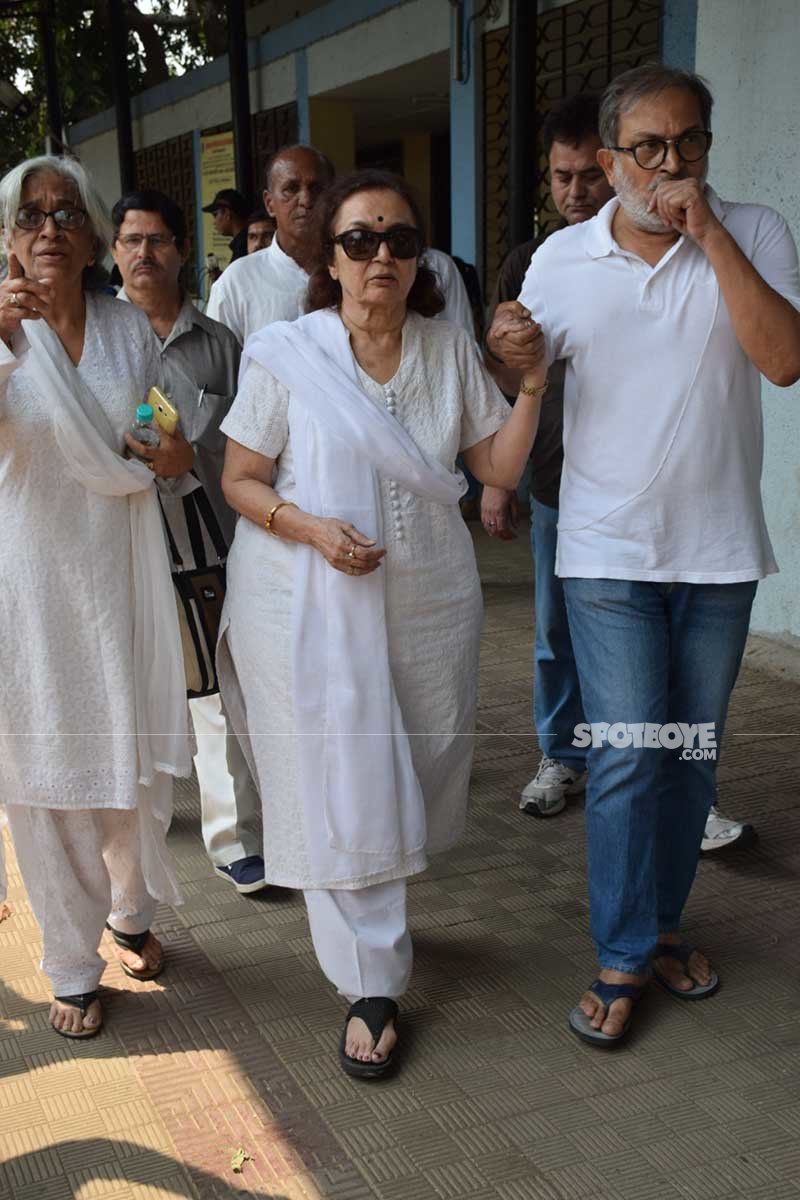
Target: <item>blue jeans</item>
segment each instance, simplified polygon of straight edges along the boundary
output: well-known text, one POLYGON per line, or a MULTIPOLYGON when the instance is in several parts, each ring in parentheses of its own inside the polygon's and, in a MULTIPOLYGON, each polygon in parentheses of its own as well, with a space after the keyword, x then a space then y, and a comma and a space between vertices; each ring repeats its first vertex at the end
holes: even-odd
MULTIPOLYGON (((602 579, 568 578, 563 583, 587 722, 714 724, 717 747, 721 742, 729 701, 743 654, 756 583, 716 584, 657 583, 602 579)), ((605 743, 589 748, 586 816, 591 927, 601 966, 638 974, 648 967, 659 932, 676 931, 695 875, 705 821, 714 798, 716 760, 684 760, 680 749, 621 747, 605 743)))
POLYGON ((570 635, 561 579, 555 575, 558 509, 540 503, 531 496, 531 539, 535 577, 535 624, 533 708, 535 728, 544 754, 578 772, 586 769, 586 751, 572 745, 575 726, 584 720, 579 681, 570 635))

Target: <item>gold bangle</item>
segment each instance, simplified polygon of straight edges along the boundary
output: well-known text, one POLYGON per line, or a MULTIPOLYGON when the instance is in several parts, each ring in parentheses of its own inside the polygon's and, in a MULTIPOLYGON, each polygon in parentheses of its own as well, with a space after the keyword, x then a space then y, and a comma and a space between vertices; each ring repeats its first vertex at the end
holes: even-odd
POLYGON ((524 381, 520 382, 519 390, 520 394, 533 397, 542 397, 548 388, 548 380, 545 380, 543 384, 533 388, 531 388, 525 385, 524 381))
POLYGON ((265 517, 264 523, 264 527, 266 531, 274 536, 279 536, 272 528, 273 519, 278 510, 285 506, 298 507, 294 502, 284 500, 280 500, 277 504, 275 504, 265 517))

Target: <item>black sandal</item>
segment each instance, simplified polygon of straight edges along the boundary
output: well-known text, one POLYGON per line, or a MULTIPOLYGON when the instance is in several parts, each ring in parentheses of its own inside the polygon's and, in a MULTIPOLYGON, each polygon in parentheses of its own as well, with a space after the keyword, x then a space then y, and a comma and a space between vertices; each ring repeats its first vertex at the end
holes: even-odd
MULTIPOLYGON (((98 999, 98 994, 96 990, 88 993, 66 996, 53 996, 57 1002, 79 1009, 82 1020, 92 1003, 98 999)), ((53 1031, 63 1037, 73 1040, 83 1040, 94 1037, 102 1030, 102 1019, 96 1028, 85 1029, 78 1033, 69 1032, 58 1028, 51 1024, 53 1031)))
POLYGON ((391 1065, 394 1055, 394 1048, 382 1062, 365 1062, 351 1057, 345 1051, 348 1022, 351 1018, 359 1018, 366 1024, 377 1045, 388 1022, 392 1020, 396 1021, 399 1009, 395 1001, 385 997, 361 998, 351 1006, 347 1014, 339 1045, 339 1057, 342 1068, 348 1075, 359 1078, 376 1078, 384 1075, 391 1065))
MULTIPOLYGON (((149 929, 137 934, 129 934, 116 930, 107 922, 106 927, 110 932, 115 943, 119 946, 140 955, 150 935, 149 929)), ((164 968, 163 954, 161 962, 156 969, 138 971, 130 967, 119 958, 119 964, 124 972, 130 977, 140 981, 148 981, 154 979, 160 975, 164 968)))

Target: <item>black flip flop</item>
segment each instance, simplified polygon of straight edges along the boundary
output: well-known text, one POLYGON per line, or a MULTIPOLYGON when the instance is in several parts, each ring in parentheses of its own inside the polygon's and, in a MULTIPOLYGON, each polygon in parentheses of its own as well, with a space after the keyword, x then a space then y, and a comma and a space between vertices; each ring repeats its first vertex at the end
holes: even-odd
MULTIPOLYGON (((140 955, 150 935, 149 929, 137 934, 129 934, 116 930, 107 922, 106 927, 110 932, 115 943, 119 946, 140 955)), ((138 971, 132 968, 122 961, 118 960, 123 971, 130 977, 140 981, 148 981, 154 979, 160 975, 164 968, 163 955, 162 960, 157 969, 138 971)))
MULTIPOLYGON (((718 991, 721 982, 719 976, 715 971, 711 970, 711 978, 708 984, 702 985, 695 982, 693 988, 686 990, 682 990, 672 985, 666 976, 653 967, 653 975, 657 982, 669 993, 679 999, 692 1001, 708 998, 718 991)), ((673 958, 680 962, 688 974, 688 964, 691 956, 697 948, 684 941, 676 944, 659 942, 656 946, 653 957, 655 958, 663 956, 673 958)))
POLYGON ((382 1062, 364 1062, 347 1055, 345 1050, 348 1021, 353 1018, 359 1018, 366 1024, 377 1045, 385 1027, 391 1019, 396 1021, 398 1013, 398 1006, 394 1000, 385 997, 361 998, 351 1006, 347 1014, 339 1045, 339 1057, 342 1068, 348 1075, 358 1078, 376 1078, 385 1074, 392 1063, 394 1055, 394 1048, 382 1062))
MULTIPOLYGON (((98 994, 96 990, 88 993, 66 996, 54 996, 54 999, 60 1003, 77 1008, 80 1012, 82 1020, 92 1003, 98 999, 98 994)), ((84 1040, 97 1036, 101 1030, 103 1021, 96 1027, 77 1033, 70 1032, 55 1028, 51 1023, 51 1028, 60 1036, 73 1040, 84 1040)))

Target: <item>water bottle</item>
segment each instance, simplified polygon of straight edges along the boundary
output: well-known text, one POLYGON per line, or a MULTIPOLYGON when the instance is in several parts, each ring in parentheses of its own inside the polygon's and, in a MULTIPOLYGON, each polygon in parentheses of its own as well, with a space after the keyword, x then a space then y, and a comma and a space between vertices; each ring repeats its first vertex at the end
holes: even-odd
MULTIPOLYGON (((130 429, 131 435, 139 442, 156 448, 160 442, 160 435, 154 421, 154 409, 149 403, 141 403, 135 408, 135 419, 130 429)), ((131 450, 130 452, 141 461, 147 461, 131 450)))

